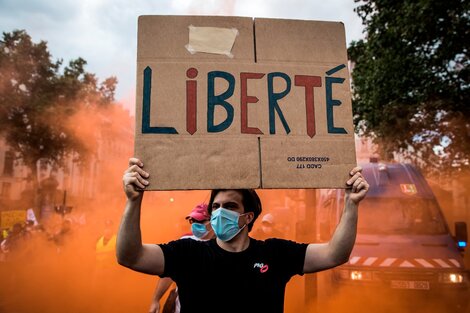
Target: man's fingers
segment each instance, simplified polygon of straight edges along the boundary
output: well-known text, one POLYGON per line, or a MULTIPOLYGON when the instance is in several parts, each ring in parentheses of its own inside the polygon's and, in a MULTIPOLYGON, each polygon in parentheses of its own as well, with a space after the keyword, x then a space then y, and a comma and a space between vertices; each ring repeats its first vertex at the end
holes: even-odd
POLYGON ((139 159, 135 158, 130 158, 128 164, 129 162, 129 166, 125 173, 132 172, 137 172, 143 177, 149 178, 149 173, 146 172, 142 169, 143 165, 143 164, 139 159))
POLYGON ((131 172, 129 173, 125 173, 124 177, 124 181, 126 182, 134 181, 134 177, 141 185, 147 185, 150 183, 145 179, 137 172, 131 172))
POLYGON ((141 189, 145 189, 145 188, 144 184, 141 183, 138 178, 134 176, 135 177, 128 177, 125 181, 125 185, 127 186, 132 185, 136 186, 141 189))
POLYGON ((363 181, 362 177, 358 177, 353 183, 352 187, 353 191, 357 191, 359 186, 360 186, 361 183, 363 183, 363 181))
POLYGON ((362 173, 362 167, 360 166, 356 166, 349 173, 351 177, 348 179, 347 184, 347 185, 352 186, 355 181, 360 177, 362 177, 361 171, 362 173))
POLYGON ((147 179, 150 175, 142 169, 143 163, 137 158, 130 158, 128 162, 129 166, 124 172, 123 177, 124 190, 129 197, 134 197, 135 192, 143 192, 149 183, 147 179))
POLYGON ((362 172, 362 168, 361 166, 357 166, 355 167, 351 170, 350 175, 353 176, 357 173, 360 172, 362 172))
POLYGON ((362 167, 357 166, 349 173, 351 176, 346 183, 349 187, 347 191, 348 196, 352 197, 352 200, 357 203, 362 200, 365 196, 369 188, 369 185, 365 178, 362 175, 362 167))
POLYGON ((130 158, 128 162, 129 167, 131 167, 133 165, 137 165, 141 167, 143 166, 143 163, 137 158, 130 158))
POLYGON ((131 167, 133 172, 137 172, 142 177, 148 178, 149 177, 149 173, 148 173, 141 168, 135 165, 131 167))
POLYGON ((144 185, 148 185, 149 183, 148 181, 143 178, 140 174, 141 173, 136 172, 132 173, 134 174, 134 178, 135 176, 141 184, 144 185))
POLYGON ((363 180, 358 180, 357 183, 358 181, 357 185, 356 182, 353 187, 353 191, 357 193, 362 192, 362 191, 367 192, 369 186, 367 182, 363 180))
POLYGON ((355 193, 359 192, 365 189, 367 191, 369 186, 367 182, 363 176, 362 175, 362 167, 358 166, 354 168, 353 168, 350 173, 351 176, 346 183, 347 183, 347 185, 351 187, 351 191, 355 193))
POLYGON ((137 165, 131 165, 124 173, 124 174, 131 173, 135 172, 140 174, 140 176, 147 178, 150 176, 149 173, 148 173, 142 169, 142 168, 137 165))
POLYGON ((352 177, 348 179, 347 184, 347 185, 351 186, 360 178, 362 178, 362 174, 359 172, 355 172, 353 176, 352 177))

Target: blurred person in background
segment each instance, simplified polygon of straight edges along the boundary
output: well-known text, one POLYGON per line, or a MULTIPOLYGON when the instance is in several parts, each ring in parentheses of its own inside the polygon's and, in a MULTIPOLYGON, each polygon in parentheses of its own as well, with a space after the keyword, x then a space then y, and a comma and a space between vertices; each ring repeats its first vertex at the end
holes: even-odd
POLYGON ((104 227, 103 232, 101 237, 97 240, 95 249, 96 251, 96 267, 101 270, 109 267, 115 264, 116 233, 115 233, 113 220, 106 219, 104 223, 104 227))
POLYGON ((57 253, 61 253, 65 246, 68 240, 70 240, 71 236, 72 236, 73 228, 72 220, 68 218, 63 218, 61 223, 60 224, 59 229, 50 235, 49 240, 53 241, 55 244, 57 249, 57 253))
POLYGON ((24 245, 24 239, 27 237, 25 229, 22 223, 15 223, 7 233, 7 235, 5 239, 0 243, 0 247, 5 259, 6 259, 6 255, 18 249, 23 243, 24 245))
POLYGON ((35 221, 31 220, 27 220, 25 223, 25 231, 29 234, 27 235, 31 235, 35 230, 35 221))
POLYGON ((88 299, 90 301, 88 311, 95 312, 112 312, 116 303, 115 298, 117 294, 117 286, 122 283, 124 278, 121 267, 119 267, 116 261, 116 226, 113 220, 107 218, 103 221, 101 221, 102 229, 98 239, 96 239, 94 247, 95 253, 95 259, 93 271, 91 279, 91 286, 90 290, 91 294, 88 299))
POLYGON ((262 217, 261 222, 261 226, 254 230, 252 234, 249 235, 253 237, 253 238, 261 240, 264 240, 268 238, 285 238, 284 234, 279 230, 276 227, 276 225, 274 217, 271 213, 267 213, 262 217))
MULTIPOLYGON (((195 240, 208 240, 214 238, 214 233, 210 225, 210 215, 208 212, 208 205, 203 203, 195 206, 186 218, 191 226, 191 235, 184 235, 180 238, 189 238, 195 240)), ((180 313, 180 304, 176 286, 171 290, 164 305, 163 310, 161 310, 160 302, 163 296, 173 283, 172 279, 168 277, 164 277, 159 279, 153 296, 151 305, 149 309, 149 313, 180 313)))
POLYGON ((355 167, 349 173, 350 177, 345 183, 344 209, 340 220, 330 241, 325 243, 303 243, 273 238, 262 241, 250 238, 248 234, 262 210, 261 200, 254 189, 212 190, 208 207, 211 217, 211 224, 217 238, 206 241, 197 241, 189 239, 180 239, 162 244, 143 244, 140 226, 141 206, 145 188, 148 184, 149 173, 143 170, 144 165, 139 159, 131 158, 128 167, 123 176, 123 187, 127 200, 117 238, 117 257, 119 264, 138 272, 172 278, 177 283, 182 313, 196 312, 217 313, 263 312, 280 313, 284 311, 284 299, 286 283, 294 276, 317 272, 338 266, 348 261, 353 248, 357 232, 358 206, 370 187, 362 174, 362 167, 355 167))

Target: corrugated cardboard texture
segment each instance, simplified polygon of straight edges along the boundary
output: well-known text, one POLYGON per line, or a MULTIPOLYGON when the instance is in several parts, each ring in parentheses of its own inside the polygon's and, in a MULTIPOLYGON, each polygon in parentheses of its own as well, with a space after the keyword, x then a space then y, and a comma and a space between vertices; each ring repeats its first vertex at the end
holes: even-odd
POLYGON ((174 16, 141 16, 139 20, 137 78, 135 155, 143 161, 147 171, 151 173, 149 190, 235 188, 343 188, 349 172, 356 165, 351 103, 343 23, 230 17, 174 16), (239 32, 232 49, 233 58, 224 55, 211 53, 190 53, 186 48, 190 25, 197 27, 235 28, 239 32))
POLYGON ((256 53, 257 63, 304 63, 327 64, 347 64, 347 57, 344 24, 337 22, 313 21, 296 20, 274 19, 256 18, 256 53))

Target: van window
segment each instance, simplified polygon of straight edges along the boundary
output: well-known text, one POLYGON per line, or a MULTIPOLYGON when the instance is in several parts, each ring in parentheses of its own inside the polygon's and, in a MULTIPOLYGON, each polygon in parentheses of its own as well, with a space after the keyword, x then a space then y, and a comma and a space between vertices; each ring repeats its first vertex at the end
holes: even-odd
POLYGON ((437 204, 434 200, 424 199, 382 198, 378 199, 370 198, 366 198, 361 203, 359 210, 358 233, 363 234, 376 234, 399 235, 405 234, 428 235, 436 235, 446 233, 446 227, 437 204))

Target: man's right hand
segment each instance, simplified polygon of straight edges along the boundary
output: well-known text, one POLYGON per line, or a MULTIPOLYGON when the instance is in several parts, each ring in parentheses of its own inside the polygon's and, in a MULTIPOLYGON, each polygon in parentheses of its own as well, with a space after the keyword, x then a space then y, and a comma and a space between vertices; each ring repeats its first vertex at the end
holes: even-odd
POLYGON ((149 173, 145 172, 142 168, 143 168, 143 163, 139 159, 135 158, 129 158, 129 168, 124 172, 123 179, 123 183, 124 191, 129 201, 130 200, 136 200, 142 197, 144 189, 150 183, 145 179, 149 177, 149 173))

